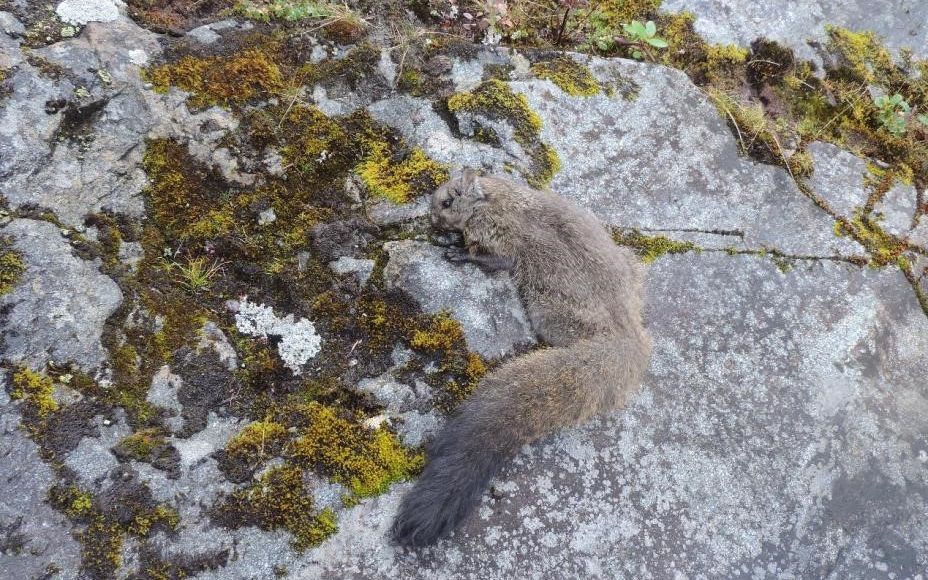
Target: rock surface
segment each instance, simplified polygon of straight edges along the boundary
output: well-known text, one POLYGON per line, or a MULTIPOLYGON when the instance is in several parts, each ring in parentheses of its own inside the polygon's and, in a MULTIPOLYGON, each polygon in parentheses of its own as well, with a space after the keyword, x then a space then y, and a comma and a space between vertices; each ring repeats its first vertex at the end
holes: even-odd
POLYGON ((99 272, 98 266, 87 262, 74 255, 68 242, 52 223, 17 218, 2 229, 0 233, 12 237, 26 264, 21 283, 8 294, 0 298, 0 302, 4 307, 0 322, 4 346, 4 359, 40 368, 47 362, 75 362, 88 371, 98 368, 105 359, 106 354, 100 341, 104 323, 122 301, 122 293, 113 280, 99 272))
MULTIPOLYGON (((244 391, 297 397, 339 339, 300 287, 247 287, 253 299, 251 325, 236 331, 235 312, 221 308, 193 313, 195 340, 153 364, 135 408, 127 402, 104 415, 86 406, 46 464, 24 425, 26 403, 10 401, 11 385, 0 387, 0 569, 10 577, 39 577, 56 567, 61 578, 79 578, 82 546, 76 540, 87 523, 71 521, 47 503, 48 489, 65 478, 118 507, 126 482, 175 510, 181 525, 176 530, 157 529, 147 538, 128 535, 122 548, 122 577, 147 565, 170 564, 197 578, 589 578, 756 577, 918 578, 928 569, 928 317, 912 291, 919 284, 928 293, 928 273, 908 282, 897 267, 861 268, 848 262, 867 251, 849 238, 834 236, 836 218, 850 218, 867 200, 867 161, 829 144, 811 144, 815 171, 810 184, 827 211, 803 194, 785 169, 750 162, 707 97, 681 71, 618 59, 578 58, 599 81, 636 87, 634 96, 571 97, 551 82, 530 78, 527 59, 504 48, 480 48, 450 60, 442 69, 449 88, 472 90, 494 67, 512 67, 512 83, 541 120, 540 139, 552 147, 563 163, 550 185, 612 225, 697 243, 702 251, 660 257, 647 272, 647 321, 656 346, 648 378, 629 408, 528 446, 498 478, 479 509, 456 535, 421 553, 405 552, 386 541, 399 498, 412 486, 399 483, 380 496, 343 502, 349 488, 305 470, 303 483, 318 508, 334 509, 340 531, 303 553, 292 548, 293 535, 283 529, 217 525, 216 508, 228 496, 255 481, 230 482, 220 454, 237 434, 256 420, 234 414, 244 391), (165 444, 177 455, 173 470, 115 455, 112 449, 144 424, 129 411, 138 408, 143 401, 157 417, 165 444), (247 366, 291 363, 268 381, 248 382, 247 366), (764 258, 768 251, 787 260, 788 268, 764 258)), ((0 11, 0 71, 11 71, 0 94, 0 193, 6 199, 0 236, 8 237, 26 268, 0 303, 0 333, 5 367, 71 362, 91 374, 114 363, 100 341, 108 324, 127 334, 145 326, 145 312, 112 315, 139 287, 118 286, 120 260, 142 269, 143 242, 129 240, 105 263, 76 251, 78 232, 103 240, 105 229, 84 221, 102 210, 133 223, 145 218, 143 159, 146 138, 168 138, 185 145, 193 159, 222 175, 231 190, 263 185, 262 158, 285 174, 283 152, 244 152, 232 136, 242 119, 227 108, 190 109, 177 89, 157 94, 140 77, 140 67, 158 62, 166 40, 119 15, 112 22, 89 22, 78 37, 25 51, 20 45, 24 26, 0 11)), ((388 289, 404 291, 424 313, 448 311, 462 324, 469 349, 493 360, 532 347, 534 337, 506 273, 488 274, 471 264, 453 264, 421 227, 427 221, 427 198, 398 207, 365 199, 352 177, 351 207, 364 208, 364 219, 337 217, 309 228, 299 248, 300 283, 311 287, 322 273, 343 275, 331 294, 388 289)), ((366 89, 308 86, 300 96, 331 113, 348 114, 360 105, 434 160, 499 172, 525 162, 524 150, 506 133, 498 147, 468 138, 464 115, 452 118, 429 100, 390 89, 399 76, 386 50, 360 82, 366 89)), ((804 55, 806 35, 820 38, 822 22, 877 29, 893 47, 909 44, 925 55, 926 19, 921 3, 907 2, 865 19, 874 10, 863 3, 818 0, 774 8, 701 0, 668 0, 663 7, 697 12, 697 28, 711 40, 747 43, 759 34, 788 42, 804 55)), ((438 387, 414 376, 413 354, 390 340, 376 371, 359 376, 362 341, 353 343, 344 376, 353 377, 347 389, 376 411, 366 418, 368 428, 387 423, 407 445, 420 445, 442 425, 443 415, 432 406, 438 387)), ((913 187, 897 183, 876 205, 886 231, 928 248, 928 227, 913 187)), ((183 40, 205 51, 248 27, 230 19, 196 28, 183 40)), ((62 2, 58 7, 82 6, 80 19, 108 20, 108 1, 62 2)), ((270 232, 288 215, 254 200, 252 215, 270 232)), ((313 40, 305 48, 306 61, 321 62, 329 53, 347 55, 313 40)), ((284 459, 256 457, 255 478, 284 459)), ((56 400, 92 398, 57 384, 56 400)), ((928 268, 926 255, 913 255, 912 273, 928 268)), ((158 340, 166 339, 166 320, 154 319, 158 340)), ((222 275, 245 266, 222 263, 222 275)), ((257 270, 255 286, 273 278, 257 270)))
POLYGON ((706 39, 716 43, 731 43, 747 47, 757 37, 765 37, 783 43, 797 51, 800 56, 812 59, 815 55, 814 50, 806 42, 810 40, 821 41, 825 38, 824 25, 829 24, 856 30, 872 30, 881 37, 888 46, 896 49, 908 47, 923 58, 928 56, 928 31, 924 25, 928 18, 928 5, 920 0, 881 0, 873 2, 846 2, 842 0, 804 0, 800 2, 780 0, 762 3, 746 3, 735 0, 664 0, 662 8, 669 11, 689 11, 696 15, 695 29, 706 39))
POLYGON ((506 273, 486 275, 475 264, 463 264, 449 268, 442 249, 422 242, 401 241, 386 243, 385 249, 391 257, 384 270, 384 276, 387 286, 398 288, 412 295, 426 312, 435 313, 448 309, 462 325, 469 347, 486 357, 496 358, 512 352, 515 347, 533 342, 530 326, 506 273))

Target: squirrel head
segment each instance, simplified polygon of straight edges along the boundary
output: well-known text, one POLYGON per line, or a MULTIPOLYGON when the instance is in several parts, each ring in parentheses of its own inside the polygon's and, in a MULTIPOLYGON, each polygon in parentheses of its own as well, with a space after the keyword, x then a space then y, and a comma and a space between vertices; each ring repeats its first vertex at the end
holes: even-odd
POLYGON ((461 173, 441 186, 433 193, 431 201, 431 221, 435 227, 446 230, 462 231, 465 225, 478 207, 486 203, 486 195, 480 186, 479 179, 476 170, 466 166, 461 173))

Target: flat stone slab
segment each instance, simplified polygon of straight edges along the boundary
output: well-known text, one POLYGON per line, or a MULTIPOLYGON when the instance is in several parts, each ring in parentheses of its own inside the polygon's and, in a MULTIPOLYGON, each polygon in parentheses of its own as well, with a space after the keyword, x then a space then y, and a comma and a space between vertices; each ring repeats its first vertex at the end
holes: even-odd
POLYGON ((352 577, 427 578, 597 577, 662 578, 672 573, 684 576, 869 577, 873 574, 913 577, 928 567, 928 538, 922 517, 928 507, 928 383, 928 321, 895 271, 875 271, 826 262, 783 274, 767 261, 749 257, 705 255, 664 258, 649 271, 647 320, 655 341, 653 364, 644 387, 628 409, 529 446, 495 483, 497 500, 486 496, 477 514, 453 538, 420 555, 399 552, 385 542, 390 520, 407 485, 341 514, 340 532, 291 569, 301 577, 342 579, 347 569, 352 577))
MULTIPOLYGON (((638 86, 637 95, 630 99, 602 94, 583 98, 569 96, 546 79, 511 82, 513 90, 524 95, 542 120, 541 139, 557 151, 562 166, 550 185, 552 189, 595 212, 604 222, 617 226, 659 231, 672 239, 687 239, 685 232, 740 232, 739 236, 722 236, 718 243, 743 249, 771 248, 790 254, 824 257, 862 255, 865 250, 854 241, 833 235, 833 219, 801 192, 785 169, 756 163, 738 154, 737 141, 707 97, 681 71, 620 59, 587 58, 576 55, 602 83, 614 83, 618 80, 638 86)), ((455 138, 427 102, 403 95, 373 104, 371 109, 375 117, 394 126, 436 160, 459 165, 470 165, 501 173, 515 160, 512 152, 455 138)))
POLYGON ((850 2, 843 0, 776 0, 760 3, 740 2, 736 0, 666 0, 661 4, 662 9, 673 12, 688 11, 696 15, 695 30, 710 42, 726 44, 730 43, 747 46, 756 38, 763 37, 780 42, 792 48, 803 58, 814 58, 814 52, 806 40, 823 41, 826 37, 824 26, 830 24, 856 30, 873 30, 891 49, 910 48, 920 58, 928 57, 928 4, 920 0, 879 0, 868 2, 850 2))
POLYGON ((113 280, 99 271, 99 266, 75 256, 67 239, 63 238, 58 228, 49 222, 23 219, 16 219, 0 230, 0 234, 11 236, 26 265, 23 275, 12 291, 1 298, 0 333, 3 340, 3 357, 10 362, 26 364, 35 368, 43 368, 46 362, 74 362, 87 370, 96 369, 105 359, 105 352, 100 341, 104 323, 122 301, 122 292, 113 280))
POLYGON ((462 325, 469 348, 488 358, 497 358, 512 352, 516 346, 535 342, 531 329, 510 279, 506 273, 486 274, 473 264, 450 265, 444 256, 444 249, 423 242, 400 241, 386 243, 384 247, 391 257, 384 270, 384 278, 388 288, 398 288, 410 294, 424 311, 432 313, 448 310, 462 325))

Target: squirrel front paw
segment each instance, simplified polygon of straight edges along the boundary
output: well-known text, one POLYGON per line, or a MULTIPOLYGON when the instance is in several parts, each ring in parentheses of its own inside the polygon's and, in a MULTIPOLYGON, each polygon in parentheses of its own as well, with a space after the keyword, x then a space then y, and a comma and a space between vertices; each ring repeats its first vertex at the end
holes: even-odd
POLYGON ((453 247, 445 250, 444 255, 448 261, 458 264, 470 261, 470 256, 468 251, 461 248, 453 247))

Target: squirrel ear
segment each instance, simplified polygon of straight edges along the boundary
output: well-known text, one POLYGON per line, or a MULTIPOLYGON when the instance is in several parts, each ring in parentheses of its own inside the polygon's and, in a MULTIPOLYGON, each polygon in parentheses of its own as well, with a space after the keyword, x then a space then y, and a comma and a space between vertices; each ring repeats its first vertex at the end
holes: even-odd
POLYGON ((483 198, 483 193, 478 182, 478 176, 477 171, 470 167, 464 167, 461 176, 461 194, 470 197, 483 198))

